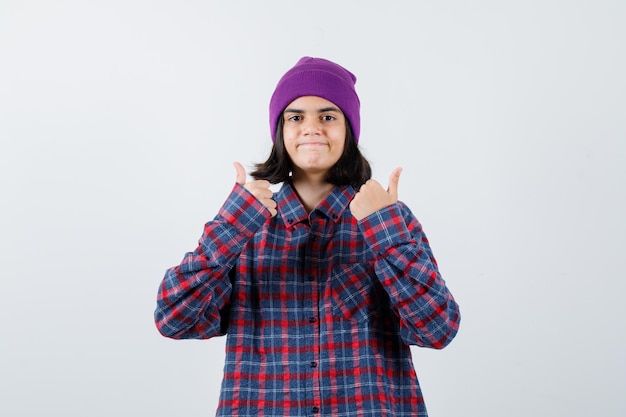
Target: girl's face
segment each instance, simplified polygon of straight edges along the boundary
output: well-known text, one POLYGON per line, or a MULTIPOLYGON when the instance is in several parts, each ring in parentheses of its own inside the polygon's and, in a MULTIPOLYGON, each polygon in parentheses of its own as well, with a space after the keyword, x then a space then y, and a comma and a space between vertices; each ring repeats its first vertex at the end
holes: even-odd
POLYGON ((304 96, 296 99, 287 106, 283 113, 284 120, 283 133, 285 148, 294 166, 294 175, 301 174, 325 174, 340 158, 344 150, 346 134, 346 120, 338 106, 323 98, 315 96, 304 96))

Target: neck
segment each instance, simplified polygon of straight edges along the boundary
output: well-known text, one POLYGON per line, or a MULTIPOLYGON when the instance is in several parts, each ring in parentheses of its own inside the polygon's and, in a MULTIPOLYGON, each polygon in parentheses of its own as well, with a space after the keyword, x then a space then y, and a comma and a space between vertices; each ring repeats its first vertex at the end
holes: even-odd
POLYGON ((295 171, 292 178, 292 184, 307 212, 311 212, 316 207, 329 195, 335 186, 332 184, 325 181, 325 174, 313 176, 309 175, 298 175, 295 171))

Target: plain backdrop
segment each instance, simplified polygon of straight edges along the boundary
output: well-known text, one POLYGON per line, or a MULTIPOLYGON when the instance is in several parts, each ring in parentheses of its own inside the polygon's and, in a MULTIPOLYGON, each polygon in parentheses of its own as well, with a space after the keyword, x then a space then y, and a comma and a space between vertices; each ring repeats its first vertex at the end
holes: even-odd
POLYGON ((619 417, 626 413, 624 296, 626 215, 626 3, 620 0, 440 1, 167 1, 113 0, 67 1, 1 0, 0 11, 0 416, 209 416, 215 414, 224 358, 224 340, 174 341, 160 337, 152 321, 157 289, 166 269, 179 263, 185 252, 194 249, 205 222, 211 220, 235 183, 234 160, 249 166, 266 158, 271 147, 267 116, 269 98, 280 76, 303 55, 326 57, 354 71, 362 104, 361 148, 373 165, 374 177, 385 184, 393 168, 403 166, 399 192, 423 224, 449 287, 461 306, 462 322, 458 336, 446 350, 414 349, 414 360, 431 417, 508 416, 619 417))

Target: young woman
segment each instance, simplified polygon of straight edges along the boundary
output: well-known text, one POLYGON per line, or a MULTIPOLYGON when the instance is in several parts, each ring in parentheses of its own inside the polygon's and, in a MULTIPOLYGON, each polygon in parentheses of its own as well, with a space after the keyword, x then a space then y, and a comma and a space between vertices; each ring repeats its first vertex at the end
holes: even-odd
POLYGON ((360 105, 354 86, 357 78, 343 67, 324 59, 304 57, 281 78, 270 101, 270 126, 274 145, 267 161, 257 165, 249 183, 243 166, 236 162, 236 185, 215 218, 207 223, 196 251, 186 254, 181 264, 168 270, 160 287, 155 314, 156 326, 164 336, 180 339, 227 335, 226 360, 217 416, 271 416, 426 416, 426 410, 414 368, 409 345, 443 349, 456 335, 460 319, 458 306, 441 277, 422 227, 407 206, 398 200, 399 168, 392 172, 387 190, 371 178, 370 165, 359 151, 360 105), (275 195, 269 186, 284 183, 275 195))

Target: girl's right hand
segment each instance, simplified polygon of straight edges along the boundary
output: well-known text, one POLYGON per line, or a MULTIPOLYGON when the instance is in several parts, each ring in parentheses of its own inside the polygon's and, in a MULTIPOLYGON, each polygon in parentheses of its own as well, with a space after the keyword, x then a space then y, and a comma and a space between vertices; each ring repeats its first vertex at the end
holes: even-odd
POLYGON ((243 186, 261 202, 270 212, 273 218, 277 213, 277 203, 272 199, 273 193, 270 189, 270 182, 266 180, 255 180, 250 182, 246 182, 247 176, 245 169, 242 164, 238 162, 233 163, 237 173, 236 182, 243 186))

